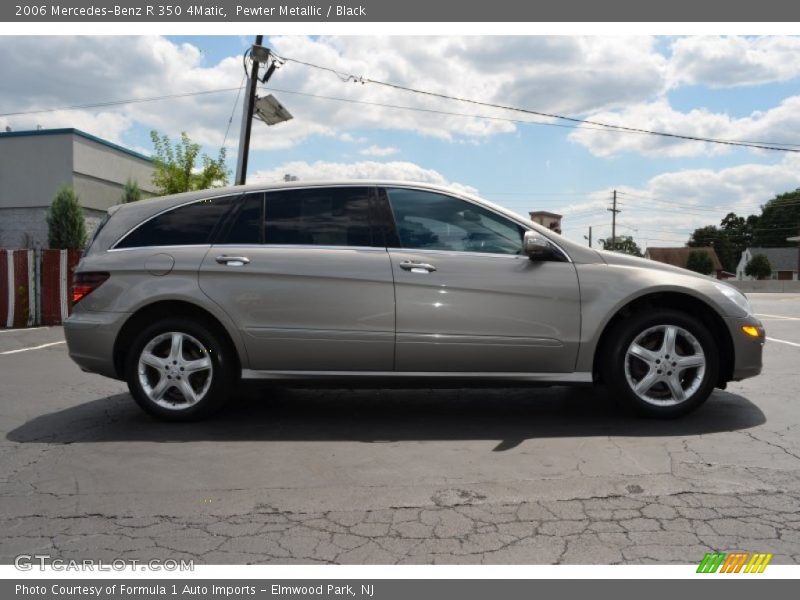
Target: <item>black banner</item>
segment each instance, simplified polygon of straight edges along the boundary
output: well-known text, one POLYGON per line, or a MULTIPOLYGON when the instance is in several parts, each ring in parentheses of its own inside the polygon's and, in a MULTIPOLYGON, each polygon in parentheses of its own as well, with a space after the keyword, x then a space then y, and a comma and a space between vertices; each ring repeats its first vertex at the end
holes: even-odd
POLYGON ((674 0, 670 2, 644 2, 640 0, 564 0, 557 2, 522 2, 518 0, 431 2, 427 0, 405 0, 401 3, 382 0, 340 0, 335 3, 294 2, 263 0, 217 0, 209 2, 186 0, 121 0, 113 1, 91 0, 58 0, 54 2, 14 0, 0 4, 0 22, 230 22, 253 23, 290 22, 660 22, 800 22, 800 3, 783 0, 762 0, 756 3, 739 0, 674 0))

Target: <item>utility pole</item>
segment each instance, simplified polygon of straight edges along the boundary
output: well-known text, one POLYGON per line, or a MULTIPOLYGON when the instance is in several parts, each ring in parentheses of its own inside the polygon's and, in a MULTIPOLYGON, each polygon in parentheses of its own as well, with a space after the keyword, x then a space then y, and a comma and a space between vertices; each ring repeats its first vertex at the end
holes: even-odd
POLYGON ((588 245, 591 249, 592 245, 592 232, 593 226, 588 226, 588 237, 586 236, 583 237, 588 240, 588 245))
MULTIPOLYGON (((244 101, 237 162, 237 166, 235 180, 235 185, 244 185, 246 181, 247 167, 254 108, 258 79, 259 61, 253 60, 251 71, 248 81, 244 101)), ((256 35, 255 46, 262 46, 263 35, 256 35)))
POLYGON ((606 209, 612 212, 612 246, 611 250, 615 249, 617 245, 616 240, 616 217, 617 213, 621 212, 621 209, 617 209, 617 191, 613 190, 612 208, 606 209))

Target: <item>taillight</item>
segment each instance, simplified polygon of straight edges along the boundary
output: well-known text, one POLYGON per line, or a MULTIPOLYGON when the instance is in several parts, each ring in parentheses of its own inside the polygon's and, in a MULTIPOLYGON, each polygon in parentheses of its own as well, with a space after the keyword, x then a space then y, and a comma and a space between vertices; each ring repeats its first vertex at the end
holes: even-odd
POLYGON ((72 291, 72 298, 73 304, 77 303, 82 299, 93 291, 109 278, 110 274, 107 272, 83 272, 75 274, 72 291))

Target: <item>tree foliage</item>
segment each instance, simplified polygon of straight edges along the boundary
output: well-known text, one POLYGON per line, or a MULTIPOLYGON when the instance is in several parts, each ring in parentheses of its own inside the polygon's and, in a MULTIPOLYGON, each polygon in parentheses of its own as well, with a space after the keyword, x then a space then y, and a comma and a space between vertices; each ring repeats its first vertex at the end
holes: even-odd
POLYGON ((714 263, 709 253, 698 250, 694 250, 689 253, 687 260, 686 268, 695 272, 710 276, 714 271, 714 263))
POLYGON ((123 204, 137 201, 141 199, 142 193, 137 181, 129 178, 124 185, 121 199, 123 204))
POLYGON ((745 273, 747 276, 754 277, 759 280, 767 278, 771 276, 772 272, 771 264, 766 256, 762 254, 755 254, 745 266, 745 273))
POLYGON ((205 154, 200 155, 200 145, 191 141, 186 133, 182 131, 180 141, 173 144, 167 135, 160 136, 154 129, 150 134, 155 148, 153 182, 160 193, 164 195, 223 186, 228 183, 229 174, 225 162, 225 149, 221 148, 217 159, 213 159, 205 154), (199 156, 201 167, 195 166, 199 156))
POLYGON ((600 241, 606 251, 607 250, 628 254, 639 257, 644 256, 640 248, 636 243, 631 236, 618 237, 613 241, 610 239, 600 241))
POLYGON ((48 244, 50 248, 61 249, 79 249, 84 247, 86 240, 86 229, 83 211, 80 205, 79 200, 72 187, 63 185, 59 190, 50 207, 46 218, 48 229, 48 244))
POLYGON ((758 220, 758 227, 754 233, 753 246, 760 247, 784 247, 790 244, 785 239, 800 233, 800 188, 793 191, 781 194, 770 200, 762 207, 762 212, 758 220))

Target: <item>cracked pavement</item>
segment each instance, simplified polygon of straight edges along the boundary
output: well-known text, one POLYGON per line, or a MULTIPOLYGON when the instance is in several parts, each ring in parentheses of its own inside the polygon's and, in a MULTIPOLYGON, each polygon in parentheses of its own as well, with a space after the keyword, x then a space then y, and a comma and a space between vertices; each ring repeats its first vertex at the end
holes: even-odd
MULTIPOLYGON (((209 421, 187 424, 162 424, 140 413, 120 383, 80 372, 69 360, 63 345, 0 356, 0 507, 0 562, 9 564, 18 553, 42 553, 64 559, 193 559, 202 564, 277 563, 474 563, 537 564, 698 563, 707 550, 774 552, 773 563, 800 563, 800 412, 797 405, 799 347, 768 341, 763 375, 716 392, 700 411, 678 421, 643 421, 621 412, 602 394, 584 388, 432 390, 317 390, 246 388, 231 408, 209 421)), ((793 318, 763 318, 770 337, 800 343, 800 295, 753 295, 756 312, 793 318)), ((59 328, 0 333, 0 352, 64 339, 59 328)))

